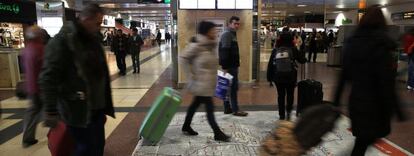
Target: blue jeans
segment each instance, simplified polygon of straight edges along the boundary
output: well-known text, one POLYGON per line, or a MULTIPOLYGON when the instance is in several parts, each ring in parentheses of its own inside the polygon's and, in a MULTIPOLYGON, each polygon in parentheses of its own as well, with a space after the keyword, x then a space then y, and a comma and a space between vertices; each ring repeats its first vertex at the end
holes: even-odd
POLYGON ((411 87, 414 87, 414 64, 413 60, 410 59, 409 61, 408 70, 408 76, 407 85, 411 87))
POLYGON ((231 86, 230 91, 230 96, 224 100, 224 104, 225 108, 231 108, 232 111, 234 112, 238 112, 239 110, 237 97, 238 87, 238 68, 230 68, 232 69, 228 69, 228 73, 232 75, 233 77, 231 86), (231 107, 230 106, 231 103, 231 107))

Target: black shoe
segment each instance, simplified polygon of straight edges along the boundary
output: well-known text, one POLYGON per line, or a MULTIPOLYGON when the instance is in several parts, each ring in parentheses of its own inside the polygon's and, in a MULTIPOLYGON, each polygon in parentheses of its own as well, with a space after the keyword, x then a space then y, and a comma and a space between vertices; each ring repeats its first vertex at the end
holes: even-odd
POLYGON ((190 126, 187 127, 185 126, 182 127, 182 132, 186 135, 188 135, 193 136, 198 135, 198 132, 194 131, 190 126))
POLYGON ((246 112, 241 111, 237 112, 234 112, 233 115, 236 116, 244 117, 248 115, 248 113, 246 112))
POLYGON ((23 148, 27 148, 37 143, 38 143, 38 139, 37 141, 36 139, 31 141, 25 142, 23 142, 23 148))
POLYGON ((230 142, 230 138, 232 137, 228 136, 222 132, 221 131, 216 133, 215 132, 214 139, 217 141, 230 142))
POLYGON ((232 114, 233 112, 231 108, 225 108, 224 110, 224 114, 232 114))
POLYGON ((291 119, 291 114, 289 112, 287 115, 287 120, 290 121, 291 119))
POLYGON ((134 69, 133 73, 137 73, 136 69, 135 71, 134 69))

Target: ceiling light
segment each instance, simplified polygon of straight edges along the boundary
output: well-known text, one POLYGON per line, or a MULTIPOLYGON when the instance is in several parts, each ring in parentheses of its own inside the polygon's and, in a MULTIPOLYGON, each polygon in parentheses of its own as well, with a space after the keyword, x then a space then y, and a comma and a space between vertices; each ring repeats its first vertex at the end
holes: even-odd
POLYGON ((312 11, 306 11, 303 13, 308 14, 312 13, 310 12, 312 11))
POLYGON ((296 6, 298 7, 306 7, 308 5, 300 4, 298 5, 296 6))
POLYGON ((345 6, 343 5, 336 5, 337 8, 345 8, 345 6))
POLYGON ((274 11, 274 13, 278 13, 277 14, 281 13, 281 11, 274 11))
POLYGON ((294 14, 290 14, 287 16, 296 16, 294 14))

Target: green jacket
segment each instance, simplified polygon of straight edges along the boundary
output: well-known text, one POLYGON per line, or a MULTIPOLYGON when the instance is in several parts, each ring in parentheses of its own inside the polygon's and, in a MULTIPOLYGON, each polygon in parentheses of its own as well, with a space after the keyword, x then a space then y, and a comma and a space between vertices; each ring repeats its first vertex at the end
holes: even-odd
POLYGON ((105 114, 114 117, 114 111, 111 92, 109 73, 103 49, 99 41, 99 36, 89 35, 77 22, 71 22, 64 26, 60 31, 48 44, 45 49, 44 63, 42 69, 39 80, 41 95, 45 108, 45 113, 53 113, 58 112, 65 123, 68 125, 79 127, 86 127, 90 121, 92 113, 96 110, 103 110, 105 114))

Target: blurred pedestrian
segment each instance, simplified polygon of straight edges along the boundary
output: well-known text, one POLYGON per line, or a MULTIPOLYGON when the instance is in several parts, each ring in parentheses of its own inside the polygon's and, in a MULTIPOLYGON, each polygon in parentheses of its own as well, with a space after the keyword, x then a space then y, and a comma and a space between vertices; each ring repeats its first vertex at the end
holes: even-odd
POLYGON ((45 50, 44 62, 39 80, 42 98, 45 108, 45 126, 53 128, 56 127, 60 118, 66 124, 66 128, 75 141, 75 155, 80 156, 103 156, 105 141, 105 132, 104 128, 106 120, 106 115, 114 117, 114 110, 112 101, 109 72, 103 48, 101 44, 99 36, 104 10, 96 4, 89 4, 81 11, 77 20, 64 25, 60 31, 48 44, 45 50))
POLYGON ((232 83, 231 81, 230 95, 224 102, 224 114, 232 114, 236 116, 246 116, 249 114, 246 112, 240 111, 238 105, 238 99, 237 95, 238 89, 238 76, 240 63, 239 48, 237 40, 237 35, 236 31, 240 28, 240 17, 232 16, 229 21, 229 24, 227 29, 221 36, 219 43, 219 63, 223 70, 233 76, 232 83))
POLYGON ((116 58, 117 66, 120 72, 119 71, 119 75, 123 75, 122 76, 126 75, 126 65, 125 58, 127 54, 128 46, 128 39, 126 35, 124 34, 123 33, 121 29, 118 29, 116 35, 113 39, 112 45, 112 49, 115 54, 116 58))
POLYGON ((156 35, 156 40, 158 44, 159 47, 161 47, 162 35, 160 31, 158 29, 157 37, 156 35))
POLYGON ((408 66, 409 64, 408 70, 408 74, 407 89, 410 90, 414 90, 414 60, 413 56, 414 48, 414 29, 413 27, 404 37, 404 51, 408 56, 408 66))
POLYGON ((309 34, 308 41, 309 41, 308 62, 311 62, 312 59, 314 63, 316 63, 318 47, 317 44, 317 39, 316 41, 317 34, 316 29, 313 29, 313 32, 309 34), (313 54, 313 59, 312 57, 313 54))
MULTIPOLYGON (((267 74, 267 79, 272 87, 274 82, 276 86, 278 95, 278 100, 279 115, 281 120, 283 120, 287 117, 288 120, 290 120, 291 112, 293 108, 294 92, 294 88, 296 87, 297 79, 297 69, 296 60, 300 63, 306 63, 306 58, 304 57, 293 43, 293 39, 291 35, 288 31, 284 31, 280 36, 279 43, 279 47, 273 50, 271 56, 269 60, 267 74), (287 106, 285 100, 285 99, 287 99, 287 106)), ((287 27, 283 29, 288 29, 287 27)))
POLYGON ((165 34, 165 36, 166 44, 170 44, 171 36, 171 34, 167 31, 165 34))
POLYGON ((131 57, 133 64, 133 73, 140 73, 140 62, 139 58, 141 47, 144 43, 140 35, 138 35, 138 31, 137 28, 133 28, 132 31, 132 35, 129 39, 129 49, 131 56, 131 57))
POLYGON ((182 129, 183 132, 188 135, 197 135, 199 134, 190 127, 192 119, 197 108, 203 103, 206 107, 208 123, 209 123, 214 132, 214 139, 220 141, 229 141, 230 137, 223 133, 220 129, 214 117, 214 106, 212 97, 215 93, 215 89, 217 77, 217 69, 218 63, 216 55, 217 35, 217 32, 215 28, 215 23, 203 21, 198 26, 198 32, 197 36, 193 37, 183 54, 180 57, 180 61, 186 72, 187 73, 189 82, 188 89, 194 96, 193 101, 188 110, 182 129))
POLYGON ((349 98, 349 103, 348 107, 351 123, 352 133, 356 138, 354 147, 352 152, 352 156, 361 156, 365 155, 366 149, 378 139, 387 136, 391 131, 391 118, 395 113, 401 119, 405 119, 400 109, 398 98, 395 89, 395 74, 393 52, 396 48, 395 42, 387 35, 386 22, 383 14, 379 6, 373 6, 368 8, 366 13, 362 18, 354 34, 344 43, 344 63, 342 72, 339 82, 335 100, 335 103, 338 104, 344 87, 347 82, 351 82, 351 92, 349 98))
POLYGON ((24 118, 23 131, 23 137, 22 144, 25 148, 37 143, 39 141, 35 137, 36 129, 42 114, 43 105, 40 99, 38 80, 43 61, 44 48, 49 36, 46 31, 37 26, 31 26, 26 30, 25 35, 25 47, 23 50, 23 60, 25 69, 26 89, 29 99, 29 106, 26 111, 24 118))

